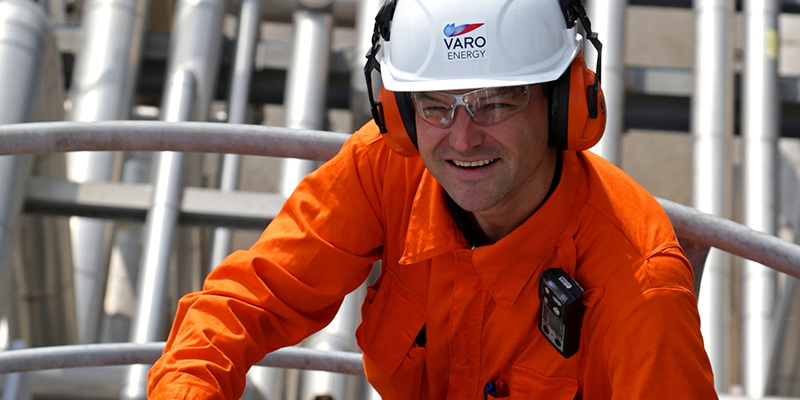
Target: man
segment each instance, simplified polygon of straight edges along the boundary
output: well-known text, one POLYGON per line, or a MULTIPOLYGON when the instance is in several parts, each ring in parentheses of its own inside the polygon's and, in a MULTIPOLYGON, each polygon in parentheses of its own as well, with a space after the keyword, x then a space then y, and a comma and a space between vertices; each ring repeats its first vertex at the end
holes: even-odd
POLYGON ((251 250, 234 252, 208 278, 202 291, 182 298, 165 352, 149 373, 149 398, 237 398, 242 394, 247 369, 270 351, 295 344, 331 322, 344 296, 364 282, 374 261, 383 259, 381 278, 368 290, 357 335, 368 379, 384 399, 470 399, 507 397, 533 399, 716 399, 710 367, 700 333, 692 272, 663 210, 654 199, 620 170, 587 151, 602 135, 606 111, 598 79, 584 64, 574 23, 579 19, 596 49, 601 50, 579 0, 514 0, 502 3, 481 0, 387 1, 378 16, 367 75, 380 64, 384 86, 378 102, 371 98, 375 120, 353 135, 337 156, 304 180, 251 250), (551 308, 550 289, 540 285, 548 270, 560 272, 564 290, 582 288, 583 313, 551 308))

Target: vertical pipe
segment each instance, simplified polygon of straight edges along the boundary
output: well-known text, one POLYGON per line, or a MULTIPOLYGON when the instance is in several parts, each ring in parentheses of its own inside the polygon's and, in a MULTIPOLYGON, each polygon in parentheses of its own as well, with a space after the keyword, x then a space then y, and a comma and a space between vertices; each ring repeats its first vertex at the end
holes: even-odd
MULTIPOLYGON (((776 234, 776 188, 777 138, 779 118, 779 101, 777 81, 777 59, 778 47, 777 18, 779 5, 777 0, 747 0, 744 4, 745 34, 745 57, 743 83, 743 145, 744 151, 743 192, 744 198, 743 223, 751 228, 770 234, 776 234)), ((766 389, 767 373, 774 335, 774 316, 776 285, 776 273, 760 264, 746 260, 743 264, 743 381, 747 395, 756 398, 764 397, 766 389)))
MULTIPOLYGON (((333 24, 333 18, 331 12, 332 0, 316 1, 313 7, 305 7, 301 1, 300 6, 294 13, 292 45, 293 49, 291 62, 287 77, 284 105, 284 126, 297 129, 323 129, 325 120, 325 103, 329 66, 329 57, 333 24)), ((310 160, 284 159, 282 165, 282 173, 279 190, 283 195, 288 197, 302 178, 316 168, 316 162, 310 160)))
MULTIPOLYGON (((207 119, 211 101, 215 87, 222 40, 222 22, 226 5, 224 0, 183 0, 177 3, 170 46, 167 71, 168 81, 162 101, 162 121, 188 121, 193 116, 202 122, 207 119)), ((137 287, 137 305, 132 326, 131 341, 136 343, 151 342, 159 338, 172 240, 176 225, 181 188, 181 176, 183 168, 183 153, 164 152, 159 154, 154 185, 153 201, 145 222, 145 242, 137 287)), ((129 369, 123 384, 121 399, 145 399, 148 365, 134 365, 129 369)))
POLYGON ((772 353, 768 373, 767 387, 766 392, 770 394, 780 394, 788 395, 794 391, 788 391, 784 393, 780 393, 779 390, 783 385, 783 380, 792 382, 797 380, 797 374, 795 369, 792 374, 787 374, 782 371, 782 367, 787 364, 794 365, 796 369, 798 361, 800 358, 796 353, 786 353, 787 341, 797 342, 797 338, 791 339, 788 335, 794 316, 799 311, 796 306, 798 298, 798 287, 800 283, 797 278, 787 277, 781 301, 777 308, 776 329, 775 342, 772 353), (784 378, 780 379, 783 374, 784 378))
MULTIPOLYGON (((361 126, 372 118, 367 95, 367 87, 364 75, 364 66, 366 62, 366 55, 371 45, 371 39, 376 15, 382 3, 382 0, 359 0, 356 11, 355 30, 356 34, 355 41, 355 48, 352 63, 352 69, 350 75, 350 108, 353 113, 354 126, 361 126)), ((380 87, 383 85, 379 82, 373 82, 373 87, 380 87)), ((375 80, 380 79, 380 74, 373 74, 375 80)))
MULTIPOLYGON (((145 240, 137 292, 137 302, 131 335, 131 343, 146 343, 158 340, 168 272, 170 250, 176 226, 181 193, 181 181, 183 154, 176 152, 161 152, 158 158, 154 187, 153 200, 148 212, 145 224, 145 240)), ((170 122, 187 121, 191 116, 196 83, 191 72, 179 71, 172 75, 165 88, 164 102, 162 120, 170 122)), ((130 368, 122 393, 122 399, 144 399, 143 386, 149 366, 145 365, 135 365, 130 368)))
MULTIPOLYGON (((54 34, 43 11, 36 3, 19 0, 0 1, 0 105, 0 124, 63 119, 63 91, 59 73, 60 67, 54 34)), ((20 231, 22 209, 24 201, 26 181, 31 172, 34 159, 32 155, 0 156, 0 320, 5 341, 13 339, 9 332, 8 317, 16 311, 12 309, 9 300, 13 299, 11 282, 14 278, 13 254, 20 231)), ((38 315, 25 315, 24 320, 32 325, 35 320, 47 320, 68 314, 60 292, 59 271, 60 265, 42 262, 28 265, 17 270, 20 284, 16 291, 33 295, 25 298, 23 306, 40 306, 38 315), (41 288, 46 287, 43 294, 41 288)), ((49 337, 69 337, 69 329, 63 329, 49 337)), ((47 243, 36 242, 40 251, 47 243)), ((15 327, 17 332, 32 331, 15 327)))
MULTIPOLYGON (((355 330, 360 321, 360 315, 357 311, 362 303, 365 292, 363 285, 362 288, 346 296, 339 311, 333 321, 321 331, 307 339, 305 346, 311 348, 328 351, 355 351, 357 347, 355 340, 355 330)), ((340 374, 336 374, 317 371, 303 371, 300 378, 301 384, 299 400, 313 400, 321 396, 329 396, 336 400, 345 400, 348 390, 347 386, 348 382, 347 376, 340 374)))
MULTIPOLYGON (((601 140, 591 150, 614 164, 619 164, 620 142, 623 129, 623 120, 625 89, 624 73, 625 27, 626 14, 625 9, 627 4, 626 0, 592 0, 587 4, 593 31, 598 33, 600 39, 603 44, 602 71, 602 86, 608 111, 605 131, 601 140)), ((590 50, 584 52, 589 67, 594 68, 596 64, 596 53, 591 45, 583 47, 590 50)))
MULTIPOLYGON (((260 10, 260 0, 243 0, 241 4, 234 64, 231 75, 231 85, 228 97, 229 101, 228 122, 238 124, 245 123, 248 102, 249 88, 253 68, 255 47, 259 34, 260 10)), ((283 371, 277 368, 261 367, 253 367, 247 373, 248 383, 253 398, 274 400, 278 399, 282 392, 282 385, 283 371)), ((240 154, 224 154, 222 158, 220 173, 220 191, 225 192, 234 192, 238 187, 241 158, 240 154)), ((208 271, 216 267, 230 252, 232 229, 223 227, 216 227, 213 232, 208 271)))
MULTIPOLYGON (((730 97, 731 74, 728 35, 728 16, 732 11, 731 0, 694 0, 695 33, 694 54, 694 89, 692 103, 692 137, 693 141, 692 178, 692 205, 699 210, 717 216, 724 217, 726 208, 727 148, 730 131, 730 97)), ((726 373, 724 355, 725 276, 724 253, 712 247, 706 261, 699 294, 698 305, 702 323, 701 327, 706 349, 711 362, 717 391, 724 392, 726 373)))
MULTIPOLYGON (((41 26, 42 22, 37 25, 35 15, 31 10, 35 6, 31 4, 24 5, 20 2, 0 2, 0 101, 4 105, 0 110, 0 124, 18 123, 28 121, 34 107, 35 93, 40 65, 45 31, 41 26)), ((17 166, 25 156, 2 156, 0 160, 2 164, 0 179, 0 297, 4 301, 10 289, 9 284, 12 278, 12 267, 11 260, 24 196, 22 181, 17 178, 17 166)))
MULTIPOLYGON (((82 22, 82 41, 77 55, 70 93, 71 109, 67 116, 68 120, 85 122, 127 119, 133 98, 139 62, 146 24, 149 0, 89 0, 84 3, 82 22)), ((105 221, 97 219, 73 217, 69 223, 73 239, 72 246, 78 334, 79 344, 96 342, 99 335, 110 250, 105 221)), ((79 182, 104 182, 111 181, 116 152, 76 152, 67 154, 67 179, 79 182)))
MULTIPOLYGON (((355 46, 350 77, 350 107, 353 114, 354 125, 358 127, 369 121, 372 117, 368 100, 367 87, 364 75, 364 66, 366 62, 366 55, 371 45, 372 35, 374 28, 375 18, 381 5, 383 4, 383 0, 359 0, 356 9, 355 32, 356 30, 355 46)), ((362 383, 362 398, 369 399, 379 399, 380 397, 375 389, 364 379, 362 383)), ((375 73, 371 76, 373 87, 381 88, 380 74, 375 73)), ((354 325, 360 322, 355 320, 354 325)))
MULTIPOLYGON (((229 98, 228 122, 236 124, 244 123, 247 109, 249 89, 252 71, 255 47, 259 32, 260 0, 243 0, 241 6, 234 64, 231 75, 231 84, 229 98)), ((220 171, 220 188, 222 192, 234 192, 238 186, 241 155, 235 154, 224 154, 222 161, 222 167, 220 171)), ((231 237, 232 229, 219 227, 213 230, 212 250, 210 260, 209 271, 221 262, 230 252, 231 237)))
MULTIPOLYGON (((32 398, 30 390, 30 379, 28 373, 10 373, 2 376, 2 392, 0 396, 0 400, 29 400, 32 398)), ((25 341, 18 339, 11 343, 10 350, 18 350, 26 348, 25 341)))

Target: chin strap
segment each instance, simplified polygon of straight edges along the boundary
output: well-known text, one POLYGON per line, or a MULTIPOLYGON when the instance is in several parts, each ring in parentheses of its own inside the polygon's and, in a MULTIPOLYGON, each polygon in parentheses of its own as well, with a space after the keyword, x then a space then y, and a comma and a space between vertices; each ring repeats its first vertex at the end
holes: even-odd
POLYGON ((598 54, 595 71, 596 73, 596 78, 595 82, 587 87, 587 97, 589 108, 589 116, 593 119, 597 118, 598 112, 598 90, 601 78, 602 43, 599 41, 597 33, 592 31, 591 24, 581 0, 559 0, 561 5, 566 22, 568 28, 572 28, 578 19, 586 32, 587 38, 596 50, 598 54))

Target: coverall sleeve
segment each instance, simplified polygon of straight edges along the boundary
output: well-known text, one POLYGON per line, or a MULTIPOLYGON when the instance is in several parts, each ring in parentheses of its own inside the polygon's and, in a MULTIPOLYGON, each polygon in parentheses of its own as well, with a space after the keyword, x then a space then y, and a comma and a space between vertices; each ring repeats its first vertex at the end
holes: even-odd
MULTIPOLYGON (((650 278, 656 285, 642 293, 626 305, 614 319, 605 336, 603 350, 607 364, 613 399, 717 399, 709 360, 705 351, 700 330, 700 320, 693 291, 689 289, 693 283, 672 284, 663 282, 663 275, 652 274, 650 278)), ((649 261, 648 271, 682 269, 683 260, 675 256, 665 255, 649 261)))
POLYGON ((338 155, 304 180, 250 250, 232 253, 207 277, 202 291, 188 294, 182 298, 163 354, 150 370, 148 381, 148 399, 237 399, 243 394, 246 371, 270 351, 295 344, 327 325, 334 317, 345 295, 358 287, 371 271, 372 263, 379 258, 384 236, 380 219, 379 180, 375 176, 369 152, 374 143, 366 143, 357 133, 350 138, 338 155))

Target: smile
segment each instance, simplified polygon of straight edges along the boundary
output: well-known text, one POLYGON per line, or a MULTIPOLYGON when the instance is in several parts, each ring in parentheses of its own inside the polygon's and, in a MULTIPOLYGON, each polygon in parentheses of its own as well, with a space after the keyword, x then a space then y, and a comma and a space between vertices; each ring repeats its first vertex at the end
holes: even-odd
POLYGON ((495 159, 491 159, 476 161, 468 162, 456 160, 452 160, 453 164, 454 164, 459 167, 469 168, 478 167, 484 166, 492 163, 497 160, 496 157, 495 159))

